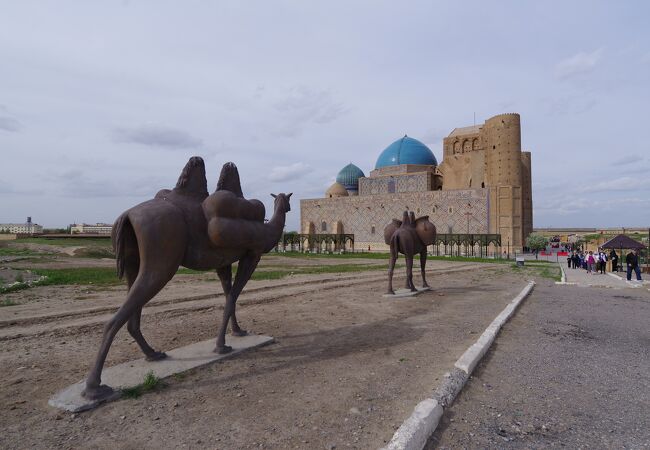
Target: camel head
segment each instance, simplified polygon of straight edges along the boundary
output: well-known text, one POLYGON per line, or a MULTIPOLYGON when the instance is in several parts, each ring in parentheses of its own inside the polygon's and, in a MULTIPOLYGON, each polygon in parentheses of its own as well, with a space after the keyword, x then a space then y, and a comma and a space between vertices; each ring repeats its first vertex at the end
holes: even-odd
POLYGON ((421 241, 426 245, 431 245, 435 242, 436 236, 436 229, 435 225, 428 220, 429 216, 424 216, 417 219, 415 223, 416 232, 421 241))
POLYGON ((278 211, 278 208, 285 213, 291 210, 289 201, 292 193, 287 194, 282 193, 278 194, 270 194, 275 200, 274 202, 275 210, 278 211))
POLYGON ((226 190, 232 192, 238 197, 243 198, 243 193, 241 187, 240 179, 237 167, 234 163, 230 162, 223 165, 217 185, 216 191, 226 190))
POLYGON ((204 162, 202 158, 197 156, 192 156, 186 164, 180 175, 176 185, 175 190, 187 193, 196 194, 204 196, 208 196, 207 187, 207 182, 204 162))

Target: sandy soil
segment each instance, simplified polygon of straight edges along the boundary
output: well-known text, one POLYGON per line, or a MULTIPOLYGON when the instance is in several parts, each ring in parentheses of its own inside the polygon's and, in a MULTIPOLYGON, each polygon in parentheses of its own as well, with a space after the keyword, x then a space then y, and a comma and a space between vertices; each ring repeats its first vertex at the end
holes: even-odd
MULTIPOLYGON (((386 299, 381 296, 386 286, 384 270, 350 274, 297 276, 275 281, 250 282, 238 307, 240 322, 252 332, 273 335, 277 343, 165 381, 165 387, 134 400, 121 400, 87 413, 72 415, 48 407, 47 400, 56 391, 84 377, 97 349, 103 324, 123 298, 124 288, 84 294, 89 298, 75 299, 80 287, 42 287, 15 294, 36 296, 26 303, 0 309, 0 362, 4 375, 0 381, 0 407, 3 412, 0 437, 0 447, 95 448, 377 448, 387 441, 427 391, 432 390, 458 357, 527 282, 504 265, 446 263, 438 261, 429 264, 429 281, 435 290, 410 299, 386 299)), ((202 280, 200 276, 179 277, 144 311, 143 332, 155 349, 170 349, 215 336, 223 302, 218 282, 202 280)), ((107 366, 142 356, 126 330, 120 330, 109 355, 107 366)), ((338 265, 350 260, 335 260, 338 265)))

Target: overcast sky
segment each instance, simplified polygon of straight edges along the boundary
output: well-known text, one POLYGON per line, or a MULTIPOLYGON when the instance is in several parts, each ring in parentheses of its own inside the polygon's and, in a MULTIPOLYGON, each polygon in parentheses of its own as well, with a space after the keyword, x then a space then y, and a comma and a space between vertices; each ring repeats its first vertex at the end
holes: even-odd
POLYGON ((173 185, 189 156, 200 155, 205 159, 210 192, 214 190, 222 163, 233 160, 239 168, 245 197, 262 199, 271 214, 271 192, 294 192, 286 228, 298 230, 300 198, 321 197, 342 167, 352 161, 368 175, 382 149, 405 134, 423 141, 442 160, 442 139, 456 127, 477 123, 502 112, 521 113, 523 148, 532 151, 534 226, 650 226, 650 48, 650 2, 548 1, 442 2, 378 1, 107 1, 4 1, 0 2, 0 222, 23 222, 27 216, 47 227, 62 227, 74 222, 111 222, 124 210, 173 185))

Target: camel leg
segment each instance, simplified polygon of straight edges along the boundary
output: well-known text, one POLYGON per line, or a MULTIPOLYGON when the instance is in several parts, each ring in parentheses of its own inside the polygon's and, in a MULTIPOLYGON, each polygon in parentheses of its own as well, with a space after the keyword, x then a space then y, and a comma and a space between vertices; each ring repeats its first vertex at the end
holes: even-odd
POLYGON ((394 295, 394 291, 392 285, 392 281, 394 270, 395 264, 398 257, 398 252, 394 245, 390 245, 390 256, 388 274, 388 287, 387 294, 394 295))
POLYGON ((407 288, 411 290, 412 291, 417 291, 413 283, 413 275, 412 271, 413 265, 413 255, 414 254, 410 253, 405 255, 406 262, 407 278, 407 288))
POLYGON ((152 298, 159 292, 172 277, 176 270, 175 268, 170 274, 165 274, 153 277, 148 273, 149 276, 138 276, 128 293, 126 301, 109 321, 105 326, 100 349, 86 381, 86 386, 82 394, 86 398, 94 400, 105 398, 111 395, 113 391, 108 385, 101 385, 101 374, 108 352, 116 334, 122 326, 148 302, 152 298))
POLYGON ((260 255, 249 253, 240 260, 234 283, 229 293, 226 298, 226 303, 224 309, 223 318, 218 333, 215 352, 222 354, 232 352, 232 347, 225 345, 225 335, 229 320, 234 317, 236 302, 238 297, 255 270, 260 259, 260 255))
MULTIPOLYGON (((129 333, 134 339, 145 355, 148 361, 154 361, 166 358, 167 357, 166 353, 155 351, 147 342, 141 332, 140 324, 141 318, 142 306, 134 312, 134 313, 128 320, 127 325, 127 329, 129 333)), ((135 257, 137 262, 133 263, 134 259, 132 258, 127 259, 127 263, 125 267, 125 274, 129 292, 137 278, 139 269, 139 258, 136 252, 135 257)))
MULTIPOLYGON (((232 264, 222 268, 217 268, 217 273, 220 279, 224 293, 226 297, 229 295, 232 287, 232 264)), ((231 323, 232 335, 237 336, 244 336, 248 334, 245 330, 242 330, 237 321, 236 316, 234 310, 231 316, 231 323)))
POLYGON ((420 258, 421 274, 423 283, 423 287, 426 288, 430 287, 427 282, 426 279, 425 274, 425 270, 427 258, 427 251, 425 246, 425 249, 420 252, 420 258))
POLYGON ((141 332, 140 326, 142 307, 140 307, 135 312, 128 320, 127 326, 127 330, 137 343, 145 355, 147 361, 155 361, 163 359, 167 357, 166 353, 154 350, 147 342, 141 332))

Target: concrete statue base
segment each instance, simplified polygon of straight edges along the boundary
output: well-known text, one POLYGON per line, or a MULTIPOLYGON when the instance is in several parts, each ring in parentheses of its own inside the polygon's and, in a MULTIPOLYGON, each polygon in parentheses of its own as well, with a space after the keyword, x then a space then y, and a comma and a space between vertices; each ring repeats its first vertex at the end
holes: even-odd
POLYGON ((116 389, 114 395, 101 401, 85 399, 81 394, 85 386, 85 380, 76 383, 55 394, 48 402, 51 406, 71 412, 79 412, 96 408, 101 403, 114 400, 121 396, 120 389, 138 386, 142 383, 147 373, 152 372, 157 377, 161 379, 235 355, 243 351, 271 343, 275 340, 271 336, 257 335, 249 335, 241 337, 233 337, 227 336, 226 341, 227 345, 232 346, 232 352, 225 354, 214 353, 215 343, 215 338, 175 349, 166 352, 167 358, 154 362, 146 361, 144 358, 120 364, 106 369, 102 374, 102 382, 116 389))

